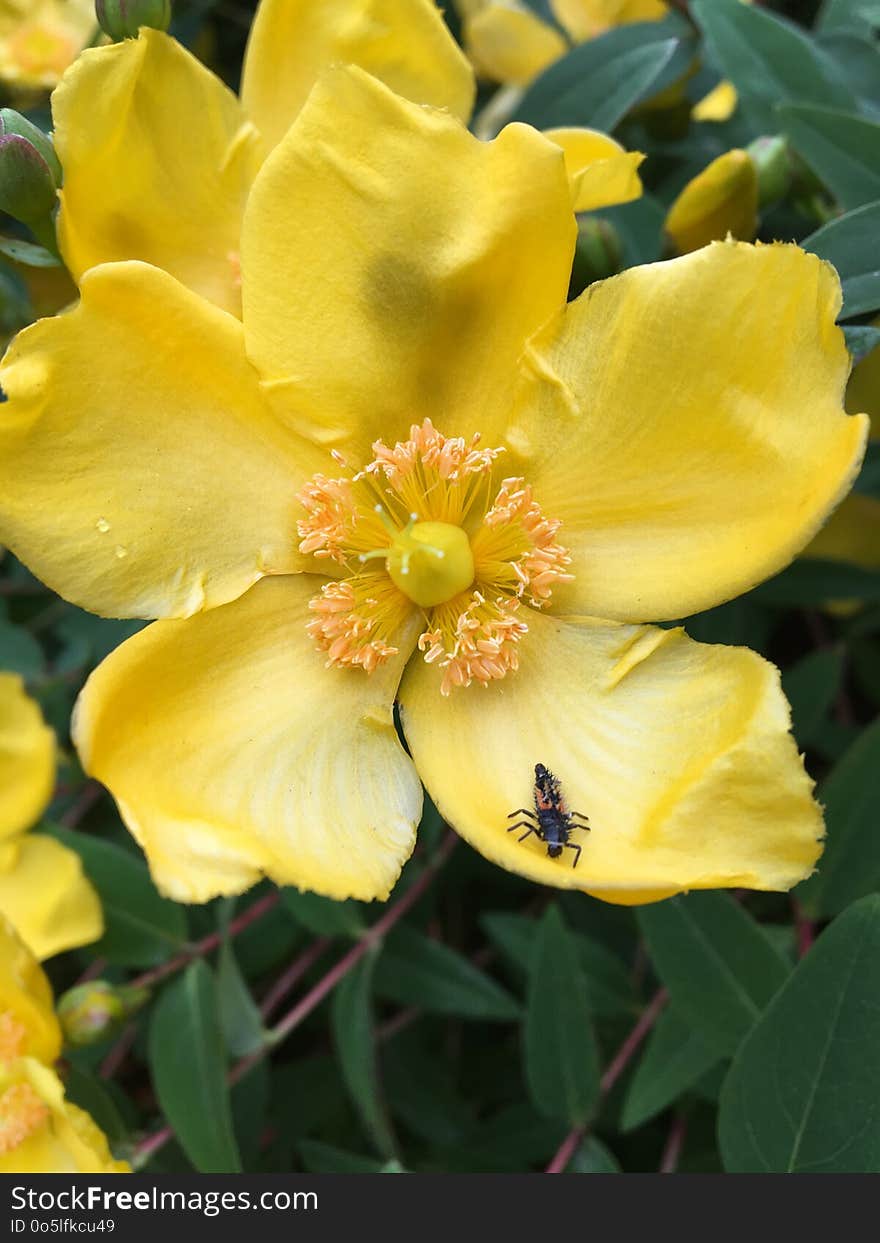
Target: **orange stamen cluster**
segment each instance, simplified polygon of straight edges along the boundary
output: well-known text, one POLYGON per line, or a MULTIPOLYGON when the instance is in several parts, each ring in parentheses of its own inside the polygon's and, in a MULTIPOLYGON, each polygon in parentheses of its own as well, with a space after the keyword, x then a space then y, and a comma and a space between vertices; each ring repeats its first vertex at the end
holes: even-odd
POLYGON ((346 478, 315 477, 298 496, 307 514, 298 524, 300 551, 345 567, 350 577, 327 583, 309 605, 316 616, 307 626, 330 665, 359 666, 370 672, 399 651, 395 639, 410 618, 421 611, 426 626, 417 644, 426 661, 443 669, 442 694, 476 681, 484 685, 518 669, 517 645, 528 632, 526 604, 540 609, 550 598, 555 584, 569 580, 569 554, 557 541, 560 523, 545 517, 530 488, 521 478, 505 478, 493 486, 494 463, 504 450, 479 448, 478 438, 446 437, 427 420, 411 428, 409 439, 390 447, 380 440, 373 444, 374 460, 360 472, 346 478), (427 598, 414 592, 407 598, 407 580, 398 577, 399 590, 377 557, 384 558, 389 530, 403 539, 414 524, 449 524, 465 531, 473 558, 472 586, 425 610, 413 601, 427 598))
POLYGON ((0 1155, 12 1151, 33 1134, 49 1118, 49 1110, 29 1083, 16 1083, 7 1089, 0 1098, 0 1155))
POLYGON ((25 1026, 9 1011, 1 1011, 0 1016, 0 1064, 11 1061, 23 1053, 27 1034, 25 1026))

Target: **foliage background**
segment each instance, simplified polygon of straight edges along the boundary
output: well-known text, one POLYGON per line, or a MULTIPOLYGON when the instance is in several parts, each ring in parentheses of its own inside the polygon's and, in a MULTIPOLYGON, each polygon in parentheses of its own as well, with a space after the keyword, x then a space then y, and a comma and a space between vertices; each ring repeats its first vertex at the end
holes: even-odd
MULTIPOLYGON (((57 732, 65 755, 47 824, 78 850, 105 903, 107 933, 98 945, 54 959, 48 966, 58 994, 86 976, 147 983, 150 998, 135 1019, 97 1045, 66 1051, 67 1091, 103 1125, 118 1153, 151 1170, 356 1171, 599 1171, 880 1170, 880 1131, 873 1117, 880 1087, 880 825, 880 573, 853 564, 800 559, 781 575, 736 602, 685 621, 694 639, 751 646, 781 666, 797 738, 827 811, 828 843, 819 874, 790 895, 701 893, 636 910, 606 906, 583 895, 545 891, 500 870, 452 838, 429 805, 416 854, 385 911, 262 886, 239 899, 186 908, 161 900, 109 797, 82 775, 69 742, 70 708, 89 671, 138 625, 101 621, 57 599, 7 553, 0 564, 0 668, 21 672, 57 732)), ((719 153, 767 132, 786 131, 815 175, 813 194, 764 215, 761 237, 809 240, 824 222, 842 222, 821 240, 846 279, 848 341, 859 355, 878 342, 870 321, 880 304, 877 261, 880 213, 880 7, 865 0, 765 5, 799 24, 804 39, 782 44, 722 34, 687 89, 695 99, 723 73, 741 86, 742 108, 727 124, 687 125, 680 112, 630 115, 614 131, 627 146, 647 151, 642 201, 601 214, 621 232, 627 264, 660 258, 664 211, 685 182, 719 153), (841 100, 818 88, 814 57, 840 85, 841 100), (809 109, 834 107, 824 132, 809 109)), ((234 0, 179 0, 174 31, 235 86, 253 6, 234 0)), ((568 124, 591 124, 598 102, 585 73, 566 97, 539 81, 518 114, 541 124, 543 110, 563 109, 568 124)), ((31 317, 25 287, 9 267, 0 276, 2 318, 10 331, 31 317)), ((873 450, 856 488, 880 499, 880 461, 873 450)), ((614 58, 614 34, 592 45, 591 56, 614 58)))

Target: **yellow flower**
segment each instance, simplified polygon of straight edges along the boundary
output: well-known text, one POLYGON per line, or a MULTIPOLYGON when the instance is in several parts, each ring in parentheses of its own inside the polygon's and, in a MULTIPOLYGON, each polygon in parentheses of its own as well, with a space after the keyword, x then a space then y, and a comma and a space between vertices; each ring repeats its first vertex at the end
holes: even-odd
POLYGON ((33 1058, 24 1057, 0 1065, 0 1173, 129 1173, 129 1164, 112 1158, 106 1138, 88 1114, 65 1099, 63 1084, 54 1071, 33 1058))
POLYGON ((93 0, 0 0, 0 81, 10 86, 24 90, 42 90, 54 87, 64 72, 93 37, 97 29, 93 0))
POLYGON ((0 1065, 26 1055, 47 1064, 54 1062, 60 1055, 62 1043, 61 1029, 55 1014, 51 986, 41 967, 7 919, 0 913, 0 1065))
POLYGON ((478 73, 497 82, 524 86, 576 45, 598 36, 615 27, 636 22, 658 20, 670 11, 664 0, 551 0, 550 6, 559 28, 543 20, 527 4, 511 0, 470 0, 464 4, 459 0, 463 18, 465 48, 478 73))
MULTIPOLYGON (((263 0, 256 13, 245 60, 240 102, 219 79, 167 35, 145 29, 138 39, 86 52, 69 71, 52 98, 56 147, 66 173, 58 227, 62 254, 75 279, 98 263, 137 258, 165 269, 189 287, 239 317, 241 310, 241 223, 256 173, 297 115, 321 70, 334 63, 359 64, 407 99, 442 108, 467 121, 474 101, 473 71, 446 28, 432 0, 348 0, 263 0)), ((636 169, 642 157, 591 131, 560 131, 560 143, 571 133, 570 167, 577 211, 634 198, 642 192, 636 169), (586 183, 581 174, 595 163, 586 183)))
POLYGON ((753 162, 746 150, 734 149, 719 156, 685 186, 668 211, 665 222, 665 233, 675 253, 686 254, 730 235, 741 240, 752 240, 757 232, 758 218, 758 176, 753 162))
POLYGON ((103 933, 103 919, 99 899, 83 873, 80 861, 75 853, 47 835, 26 831, 36 822, 51 798, 55 771, 55 738, 44 722, 38 705, 26 693, 19 676, 0 672, 0 913, 11 921, 31 950, 41 959, 97 940, 103 933))
POLYGON ((835 320, 841 293, 834 269, 791 245, 718 244, 682 259, 626 271, 565 306, 576 226, 560 147, 522 124, 480 143, 445 111, 409 104, 359 69, 328 72, 258 176, 248 201, 242 246, 243 323, 146 263, 103 264, 83 278, 79 308, 20 333, 1 368, 0 538, 62 595, 101 614, 161 618, 114 651, 90 678, 77 706, 74 733, 84 767, 110 787, 163 892, 186 902, 242 891, 263 875, 334 897, 385 898, 412 849, 425 785, 446 819, 487 858, 538 881, 629 903, 697 887, 787 888, 811 870, 823 831, 774 668, 750 651, 693 644, 682 632, 643 625, 717 605, 777 571, 801 550, 850 485, 863 453, 866 420, 841 409, 849 358, 835 320), (529 806, 536 763, 556 772, 569 805, 592 819, 578 867, 507 831, 509 811, 529 806), (399 744, 391 708, 397 697, 410 755, 399 744))

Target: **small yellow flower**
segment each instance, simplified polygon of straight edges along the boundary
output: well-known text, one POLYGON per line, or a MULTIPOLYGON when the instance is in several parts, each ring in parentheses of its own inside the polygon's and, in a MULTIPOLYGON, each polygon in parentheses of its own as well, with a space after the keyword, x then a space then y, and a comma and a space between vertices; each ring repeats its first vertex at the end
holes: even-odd
POLYGON ((0 1065, 26 1055, 49 1065, 60 1056, 62 1041, 61 1029, 55 1014, 51 986, 40 965, 7 919, 0 914, 0 1065))
POLYGON ((747 151, 734 149, 719 156, 685 186, 668 211, 665 223, 665 233, 674 251, 679 254, 689 253, 729 235, 737 239, 749 241, 756 235, 758 222, 758 176, 753 162, 747 151))
MULTIPOLYGON (((65 76, 52 98, 56 147, 66 173, 58 225, 59 241, 65 261, 76 279, 98 263, 138 258, 159 267, 236 316, 241 316, 241 223, 257 171, 297 116, 322 69, 347 62, 364 68, 405 98, 445 109, 466 122, 476 95, 472 70, 431 0, 323 0, 262 0, 255 16, 244 64, 241 100, 171 37, 148 29, 138 39, 86 52, 65 76)), ((575 210, 582 211, 638 197, 642 189, 636 170, 642 157, 592 130, 558 131, 555 136, 568 152, 575 210)))
POLYGON ((38 705, 26 693, 20 676, 0 672, 0 914, 8 918, 37 957, 44 959, 64 950, 91 943, 103 934, 103 919, 98 895, 85 877, 77 854, 47 835, 27 831, 36 822, 50 800, 55 774, 55 737, 44 722, 38 705))
POLYGON ((87 1113, 66 1100, 62 1083, 53 1070, 31 1057, 24 1057, 0 1065, 0 1173, 129 1173, 129 1165, 112 1157, 106 1138, 87 1113))
POLYGON ((91 41, 97 29, 93 0, 0 0, 0 82, 25 91, 50 89, 55 86, 66 69, 91 41))
POLYGON ((459 0, 464 23, 464 39, 467 52, 479 74, 496 82, 524 86, 574 46, 596 37, 615 27, 637 22, 659 20, 671 11, 664 0, 551 0, 551 9, 560 29, 539 17, 528 5, 517 0, 459 0))
POLYGON ((242 248, 242 323, 148 263, 102 264, 83 278, 78 308, 20 333, 1 367, 0 537, 61 595, 102 614, 161 618, 115 650, 93 674, 76 708, 75 737, 85 768, 110 787, 163 892, 189 902, 242 891, 263 875, 334 897, 385 898, 413 847, 424 783, 444 817, 487 858, 537 881, 635 903, 693 887, 787 888, 812 869, 823 825, 792 736, 776 670, 750 651, 701 645, 645 622, 677 618, 729 599, 782 568, 802 549, 850 486, 863 454, 867 420, 841 408, 849 358, 835 321, 841 293, 834 269, 793 246, 725 243, 599 282, 566 306, 575 235, 568 176, 561 148, 525 125, 509 125, 494 142, 478 142, 449 112, 408 103, 360 69, 329 71, 260 172, 247 201, 242 248), (537 762, 557 774, 569 803, 593 822, 577 868, 508 833, 508 812, 528 804, 537 762), (396 698, 409 754, 393 726, 396 698))

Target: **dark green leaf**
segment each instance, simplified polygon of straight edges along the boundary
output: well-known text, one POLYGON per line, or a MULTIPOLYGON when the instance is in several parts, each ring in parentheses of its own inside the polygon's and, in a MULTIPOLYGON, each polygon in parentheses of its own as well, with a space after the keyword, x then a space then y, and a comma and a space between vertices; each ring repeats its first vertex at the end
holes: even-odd
POLYGON ((293 888, 285 888, 280 891, 284 905, 302 927, 319 936, 340 936, 358 937, 364 930, 366 926, 361 905, 353 900, 337 901, 309 892, 302 892, 293 888))
POLYGON ((682 1018, 720 1055, 733 1053, 788 974, 789 966, 748 913, 727 894, 707 891, 676 897, 638 909, 637 916, 655 966, 682 1018))
POLYGON ((28 266, 42 268, 59 267, 63 266, 60 259, 43 246, 12 237, 0 235, 0 253, 15 262, 28 266))
POLYGON ((870 896, 853 905, 825 931, 773 1001, 737 1055, 722 1092, 718 1135, 727 1172, 880 1173, 880 1005, 880 897, 870 896))
POLYGON ((268 1060, 263 1060, 250 1068, 248 1072, 231 1087, 230 1096, 234 1132, 245 1170, 253 1169, 259 1159, 261 1145, 266 1125, 270 1095, 270 1072, 268 1060))
POLYGON ((760 127, 773 132, 773 107, 783 101, 800 101, 834 108, 855 109, 855 99, 846 86, 839 82, 808 36, 798 27, 762 9, 745 5, 738 0, 693 0, 691 11, 705 35, 716 63, 735 86, 760 127))
POLYGON ((539 923, 529 980, 527 1012, 524 1033, 524 1045, 526 1078, 531 1098, 539 1112, 573 1126, 585 1124, 590 1118, 599 1097, 599 1062, 586 993, 574 944, 557 908, 550 906, 539 923))
POLYGON ((843 673, 845 652, 842 646, 814 650, 784 673, 782 679, 783 689, 791 705, 794 734, 801 747, 808 746, 814 739, 839 689, 843 673))
POLYGON ((798 888, 798 895, 813 913, 824 916, 837 914, 856 899, 880 889, 880 852, 877 848, 880 800, 880 719, 876 721, 853 743, 820 788, 820 800, 824 806, 827 831, 826 846, 816 874, 798 888))
POLYGON ((20 627, 8 622, 0 621, 0 670, 19 674, 27 680, 37 678, 43 673, 45 666, 45 657, 39 643, 29 632, 20 627))
POLYGON ((751 598, 762 603, 788 607, 814 607, 817 602, 854 599, 869 602, 880 601, 880 573, 845 563, 802 557, 777 576, 762 584, 751 593, 751 598))
POLYGON ((880 113, 880 53, 873 38, 863 37, 853 32, 840 32, 822 37, 819 43, 819 49, 840 80, 855 94, 864 112, 875 117, 880 113))
MULTIPOLYGON (((620 958, 597 941, 582 934, 570 932, 587 986, 588 1003, 595 1014, 610 1015, 633 1011, 636 1004, 631 977, 620 958)), ((492 942, 500 948, 507 959, 527 975, 530 971, 536 947, 536 921, 525 916, 503 913, 491 913, 482 918, 481 923, 492 942)))
POLYGON ((662 89, 686 70, 692 57, 692 43, 674 32, 680 28, 657 22, 625 25, 582 44, 555 62, 530 85, 517 110, 515 118, 543 129, 567 125, 586 126, 610 132, 635 104, 662 89))
POLYGON ((265 1032, 260 1013, 241 974, 232 945, 228 939, 223 939, 217 965, 217 990, 222 1029, 227 1050, 233 1057, 242 1057, 260 1047, 265 1042, 265 1032))
POLYGON ((332 1031, 343 1077, 360 1116, 379 1153, 386 1158, 393 1157, 396 1147, 379 1086, 371 998, 371 984, 376 958, 371 952, 343 980, 333 993, 332 1014, 332 1031))
POLYGON ((880 200, 880 123, 847 111, 801 105, 787 104, 778 108, 779 123, 795 149, 848 211, 880 200))
POLYGON ((880 345, 880 328, 870 325, 862 325, 858 326, 847 326, 843 328, 847 348, 853 360, 853 365, 858 363, 880 345))
POLYGON ((105 1134, 114 1148, 128 1136, 128 1129, 107 1085, 94 1075, 74 1064, 69 1064, 65 1074, 65 1093, 66 1099, 86 1111, 105 1134))
POLYGON ((620 1165, 613 1153, 599 1140, 593 1136, 587 1136, 580 1145, 566 1169, 566 1173, 589 1174, 614 1174, 622 1172, 620 1165))
POLYGON ((166 987, 154 1011, 149 1034, 149 1059, 153 1083, 161 1109, 190 1160, 201 1173, 241 1172, 241 1163, 233 1131, 218 999, 213 975, 204 962, 196 961, 189 966, 182 976, 166 987))
POLYGON ((825 0, 816 24, 817 29, 823 32, 850 31, 863 34, 870 34, 873 26, 880 22, 880 5, 870 0, 825 0))
POLYGON ((681 1015, 674 1006, 669 1006, 660 1016, 629 1086, 623 1108, 621 1126, 625 1131, 638 1127, 669 1106, 690 1089, 721 1059, 715 1046, 705 1041, 681 1015))
POLYGON ((185 908, 159 895, 143 862, 125 849, 98 837, 52 826, 51 833, 80 856, 85 871, 99 893, 105 916, 105 934, 91 949, 94 953, 120 965, 145 967, 157 964, 185 947, 187 939, 185 908))
POLYGON ((849 317, 880 309, 880 258, 877 247, 877 240, 880 235, 880 202, 874 202, 850 212, 824 226, 801 243, 803 248, 816 254, 833 264, 841 278, 844 296, 842 316, 849 317))
POLYGON ((387 940, 382 950, 375 976, 375 988, 378 995, 401 1004, 417 1006, 430 1012, 484 1020, 515 1021, 522 1015, 517 1002, 494 980, 447 946, 408 929, 402 929, 387 940))
POLYGON ((299 1143, 299 1151, 306 1170, 311 1173, 380 1173, 385 1171, 385 1163, 372 1158, 353 1153, 319 1141, 306 1140, 299 1143))

